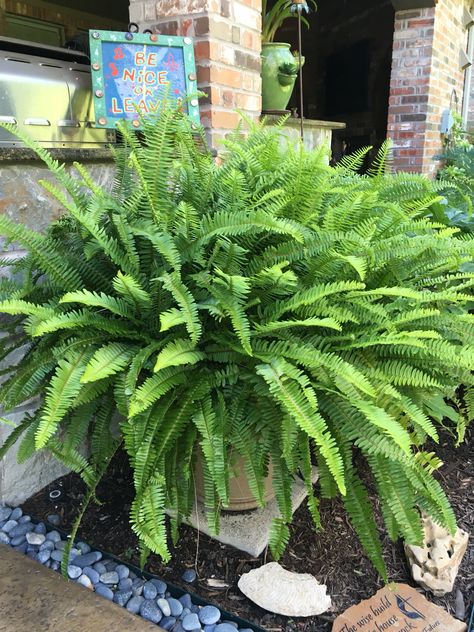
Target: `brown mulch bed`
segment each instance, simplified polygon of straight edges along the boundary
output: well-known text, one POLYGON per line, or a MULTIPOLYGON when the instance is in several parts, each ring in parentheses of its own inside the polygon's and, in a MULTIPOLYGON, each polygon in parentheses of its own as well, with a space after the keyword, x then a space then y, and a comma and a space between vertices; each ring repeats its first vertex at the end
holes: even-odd
MULTIPOLYGON (((296 512, 291 530, 291 540, 281 562, 284 567, 295 572, 309 572, 327 586, 333 602, 333 610, 320 617, 293 620, 268 613, 253 604, 239 592, 237 584, 240 575, 272 559, 270 553, 254 558, 229 546, 219 544, 189 527, 182 526, 180 542, 172 550, 172 561, 164 566, 156 555, 149 558, 147 570, 194 593, 228 611, 261 626, 271 632, 325 632, 330 630, 333 619, 347 608, 372 595, 383 585, 364 554, 340 502, 323 500, 321 507, 324 530, 315 535, 309 513, 304 505, 296 512), (191 587, 180 580, 183 569, 196 567, 199 582, 191 587), (229 586, 219 591, 206 583, 210 578, 222 580, 229 586)), ((132 497, 132 486, 126 458, 122 455, 116 458, 107 476, 97 490, 101 505, 91 505, 85 515, 79 535, 91 545, 112 553, 123 560, 138 564, 137 541, 129 526, 128 512, 132 497)), ((455 450, 449 437, 444 436, 436 450, 445 463, 439 475, 454 508, 460 528, 472 533, 474 522, 474 475, 472 443, 473 432, 469 431, 463 445, 455 450)), ((45 519, 48 514, 59 513, 62 519, 61 528, 67 531, 71 526, 84 493, 84 486, 76 475, 72 474, 59 479, 23 504, 23 510, 37 519, 45 519), (49 491, 59 489, 63 492, 57 501, 50 501, 49 491)), ((474 545, 472 539, 463 560, 453 592, 441 598, 427 597, 454 615, 462 616, 462 602, 465 607, 465 618, 469 615, 474 596, 474 545)), ((401 543, 394 544, 384 538, 384 552, 391 580, 415 585, 411 579, 401 543)))

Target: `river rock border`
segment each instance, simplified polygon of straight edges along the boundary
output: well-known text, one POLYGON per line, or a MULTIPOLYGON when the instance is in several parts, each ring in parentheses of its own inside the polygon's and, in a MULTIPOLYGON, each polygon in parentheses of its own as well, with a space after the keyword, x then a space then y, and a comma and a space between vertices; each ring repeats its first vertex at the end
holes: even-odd
MULTIPOLYGON (((227 620, 219 608, 211 604, 201 605, 194 601, 190 593, 174 596, 175 590, 170 590, 166 582, 154 577, 146 578, 137 573, 127 565, 112 559, 100 551, 94 550, 85 542, 79 541, 72 545, 67 570, 69 579, 126 609, 131 613, 136 614, 170 632, 254 632, 253 628, 239 626, 235 621, 227 620)), ((52 527, 59 525, 59 515, 48 516, 49 527, 43 522, 34 522, 29 515, 24 515, 21 508, 0 505, 0 545, 6 545, 55 571, 60 572, 61 563, 68 539, 52 527)), ((196 579, 196 572, 189 568, 183 573, 182 580, 192 584, 196 579)))

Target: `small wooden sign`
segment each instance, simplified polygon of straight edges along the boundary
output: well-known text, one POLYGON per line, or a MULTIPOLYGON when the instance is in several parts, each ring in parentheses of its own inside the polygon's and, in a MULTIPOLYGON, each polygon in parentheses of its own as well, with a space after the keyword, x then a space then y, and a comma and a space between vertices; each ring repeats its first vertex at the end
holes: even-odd
POLYGON ((140 129, 140 115, 147 117, 156 116, 165 98, 182 104, 183 108, 194 122, 199 123, 199 112, 197 96, 197 86, 193 42, 190 38, 149 34, 114 32, 116 31, 90 31, 91 70, 96 126, 104 128, 115 128, 120 120, 130 120, 136 129, 140 129))
POLYGON ((333 625, 332 632, 464 632, 467 628, 466 624, 452 617, 443 609, 430 602, 413 588, 404 584, 392 584, 381 589, 370 599, 363 601, 347 610, 336 619, 333 625))

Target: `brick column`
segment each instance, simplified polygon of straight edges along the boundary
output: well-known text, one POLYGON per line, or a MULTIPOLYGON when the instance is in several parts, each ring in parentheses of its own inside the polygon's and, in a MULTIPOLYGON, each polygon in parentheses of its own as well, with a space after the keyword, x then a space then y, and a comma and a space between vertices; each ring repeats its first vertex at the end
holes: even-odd
POLYGON ((397 11, 395 15, 395 23, 387 134, 393 143, 394 169, 406 171, 423 171, 425 136, 426 130, 429 93, 430 69, 434 28, 435 8, 405 11, 397 11))
POLYGON ((208 95, 201 100, 201 120, 208 132, 212 145, 218 145, 220 140, 237 125, 240 118, 235 108, 252 117, 258 117, 261 110, 260 52, 261 48, 261 0, 130 0, 130 19, 140 25, 141 29, 148 28, 157 33, 193 37, 195 44, 195 51, 199 89, 208 95))
POLYGON ((468 0, 439 0, 435 7, 410 10, 396 11, 388 123, 388 137, 392 139, 394 147, 394 168, 399 171, 415 171, 435 175, 439 165, 434 157, 443 152, 443 137, 441 133, 441 124, 443 112, 451 107, 455 110, 456 96, 458 101, 458 111, 461 112, 464 74, 460 65, 460 51, 466 48, 467 32, 463 24, 463 8, 468 6, 468 0))

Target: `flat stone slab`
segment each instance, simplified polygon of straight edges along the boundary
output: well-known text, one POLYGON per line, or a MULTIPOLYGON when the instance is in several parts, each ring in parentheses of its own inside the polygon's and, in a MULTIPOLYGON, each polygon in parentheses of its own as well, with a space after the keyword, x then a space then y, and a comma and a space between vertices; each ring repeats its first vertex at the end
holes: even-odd
MULTIPOLYGON (((223 512, 221 516, 219 536, 213 535, 210 531, 206 518, 204 506, 200 503, 195 506, 188 520, 188 524, 222 543, 233 546, 255 557, 259 556, 269 544, 270 530, 273 518, 279 517, 280 515, 276 499, 267 503, 264 508, 243 512, 223 512)), ((304 484, 300 479, 296 477, 292 490, 292 508, 293 514, 306 498, 307 494, 304 484)), ((318 479, 317 467, 313 467, 312 482, 316 483, 318 479)))
POLYGON ((38 563, 6 546, 0 544, 0 632, 107 632, 111 630, 133 632, 164 632, 159 626, 149 623, 81 586, 67 581, 57 573, 42 566, 38 563))
POLYGON ((467 627, 465 623, 454 618, 442 608, 430 602, 413 588, 405 584, 392 584, 381 589, 372 597, 353 606, 337 617, 333 625, 332 632, 464 632, 467 627))

